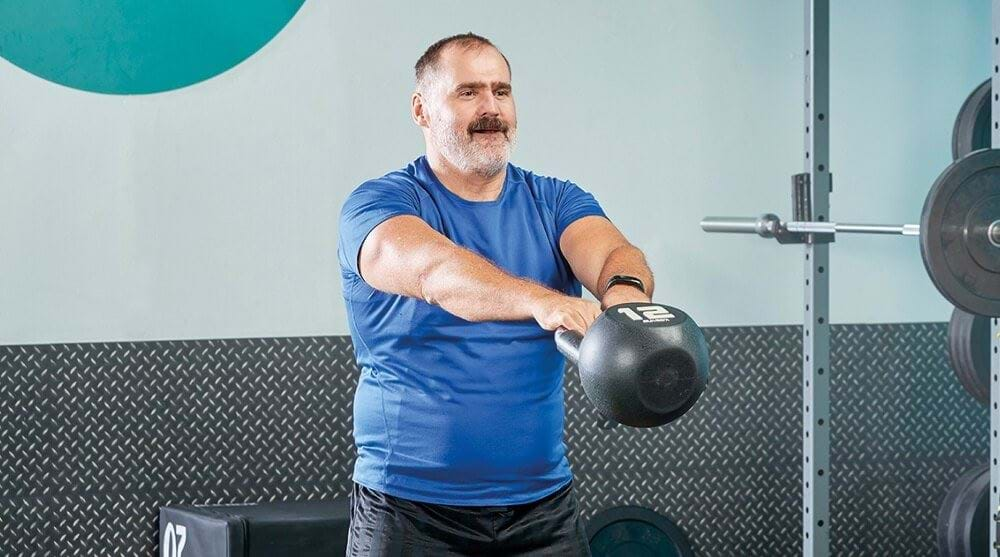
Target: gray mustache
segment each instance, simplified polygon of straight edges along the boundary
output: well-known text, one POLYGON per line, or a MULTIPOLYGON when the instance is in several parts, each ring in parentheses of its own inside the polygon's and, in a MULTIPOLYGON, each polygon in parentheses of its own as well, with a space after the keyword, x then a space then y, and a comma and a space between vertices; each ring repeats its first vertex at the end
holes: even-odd
POLYGON ((497 131, 505 133, 507 132, 509 128, 505 122, 499 119, 493 118, 485 118, 475 121, 469 128, 469 133, 488 131, 497 131))

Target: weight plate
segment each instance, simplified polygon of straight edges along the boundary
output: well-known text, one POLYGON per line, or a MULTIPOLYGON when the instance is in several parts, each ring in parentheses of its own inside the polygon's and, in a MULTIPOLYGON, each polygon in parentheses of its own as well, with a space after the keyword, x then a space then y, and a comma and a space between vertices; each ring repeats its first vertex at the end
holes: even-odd
POLYGON ((990 400, 990 367, 989 356, 991 332, 989 318, 968 313, 955 307, 950 320, 948 329, 949 355, 951 366, 959 382, 968 393, 982 404, 988 405, 990 400))
POLYGON ((926 199, 921 217, 920 244, 923 261, 930 278, 942 295, 955 306, 973 314, 1000 317, 1000 247, 991 241, 989 231, 1000 227, 1000 150, 987 149, 973 152, 949 165, 933 185, 926 199))
POLYGON ((958 113, 953 127, 952 148, 953 160, 958 160, 973 151, 991 147, 990 123, 992 118, 990 97, 991 91, 991 78, 981 84, 967 97, 958 113))
POLYGON ((989 465, 983 464, 965 473, 956 480, 943 500, 938 517, 938 549, 940 557, 986 557, 989 553, 989 484, 990 474, 989 465))
POLYGON ((603 511, 589 521, 586 529, 589 535, 589 544, 593 557, 694 557, 694 552, 684 532, 670 519, 652 510, 636 506, 620 506, 603 511))

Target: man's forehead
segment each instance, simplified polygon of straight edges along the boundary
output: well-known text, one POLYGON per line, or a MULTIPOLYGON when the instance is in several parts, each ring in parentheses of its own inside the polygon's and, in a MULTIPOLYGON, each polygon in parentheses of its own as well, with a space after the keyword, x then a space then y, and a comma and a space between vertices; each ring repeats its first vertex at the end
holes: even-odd
POLYGON ((493 84, 509 84, 510 76, 508 66, 502 55, 492 46, 484 45, 479 47, 467 48, 455 46, 450 46, 443 51, 439 63, 438 71, 452 83, 479 82, 493 84))

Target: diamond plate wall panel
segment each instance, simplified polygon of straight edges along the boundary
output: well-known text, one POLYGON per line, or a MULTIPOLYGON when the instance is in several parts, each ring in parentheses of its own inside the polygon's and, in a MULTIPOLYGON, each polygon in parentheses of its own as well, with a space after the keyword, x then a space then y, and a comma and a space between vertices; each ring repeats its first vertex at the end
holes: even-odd
POLYGON ((2 347, 0 355, 0 555, 155 555, 157 509, 164 504, 326 499, 346 495, 353 456, 350 428, 355 366, 349 338, 289 338, 2 347))
MULTIPOLYGON (((596 429, 597 419, 588 415, 579 381, 570 373, 567 388, 569 418, 567 439, 585 517, 611 506, 636 503, 669 515, 688 533, 699 555, 801 555, 801 329, 797 327, 741 327, 706 329, 712 357, 712 380, 698 405, 678 421, 656 430, 596 429)), ((835 555, 936 555, 936 522, 939 505, 954 478, 988 457, 988 412, 964 392, 947 366, 946 324, 895 325, 833 326, 831 344, 831 552, 835 555)))
POLYGON ((794 555, 800 552, 800 469, 801 401, 798 360, 801 348, 796 329, 789 327, 706 328, 712 362, 710 383, 696 406, 680 419, 664 427, 644 430, 620 427, 602 432, 578 415, 587 405, 576 373, 568 374, 567 392, 569 411, 567 440, 585 519, 608 507, 627 504, 643 505, 668 515, 686 531, 699 555, 794 555))
MULTIPOLYGON (((0 555, 156 555, 156 511, 162 504, 331 499, 347 494, 354 454, 349 430, 356 371, 349 336, 0 347, 0 555)), ((801 396, 798 327, 741 327, 706 329, 712 352, 712 380, 701 402, 681 420, 657 430, 600 429, 573 370, 567 376, 567 440, 584 517, 616 504, 642 504, 667 514, 684 527, 701 555, 794 555, 799 553, 801 396)), ((933 555, 937 507, 952 480, 987 455, 988 414, 960 389, 946 365, 944 324, 834 326, 832 383, 833 443, 831 520, 834 555, 933 555)))
POLYGON ((936 555, 936 524, 939 507, 952 482, 966 470, 989 460, 989 416, 986 408, 964 392, 950 368, 947 356, 947 326, 941 323, 873 326, 841 326, 833 328, 831 392, 831 548, 833 555, 936 555))

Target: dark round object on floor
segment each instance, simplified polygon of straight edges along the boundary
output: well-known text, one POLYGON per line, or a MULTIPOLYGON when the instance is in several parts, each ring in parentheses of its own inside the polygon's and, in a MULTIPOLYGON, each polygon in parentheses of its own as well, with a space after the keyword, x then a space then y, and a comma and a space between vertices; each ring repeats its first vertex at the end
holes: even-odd
POLYGON ((694 551, 684 532, 670 519, 650 509, 637 506, 621 506, 602 511, 590 520, 587 525, 590 547, 593 557, 694 557, 694 551))
POLYGON ((992 117, 991 108, 991 79, 987 79, 973 90, 971 94, 966 99, 957 115, 953 128, 952 147, 953 160, 958 160, 973 151, 991 147, 991 138, 990 125, 992 117))
POLYGON ((951 366, 960 384, 971 396, 984 405, 988 405, 990 400, 990 365, 989 356, 991 332, 989 318, 968 313, 955 307, 948 326, 949 356, 951 366))
POLYGON ((921 216, 920 231, 920 245, 923 262, 932 281, 942 295, 955 306, 970 313, 989 316, 1000 316, 1000 247, 993 242, 992 234, 1000 217, 1000 150, 985 149, 973 152, 949 165, 937 179, 927 196, 921 216))
POLYGON ((985 464, 971 469, 956 480, 943 500, 938 516, 938 549, 940 557, 986 557, 989 553, 989 485, 990 473, 989 466, 985 464))

